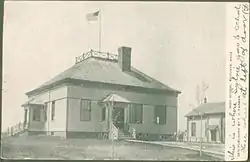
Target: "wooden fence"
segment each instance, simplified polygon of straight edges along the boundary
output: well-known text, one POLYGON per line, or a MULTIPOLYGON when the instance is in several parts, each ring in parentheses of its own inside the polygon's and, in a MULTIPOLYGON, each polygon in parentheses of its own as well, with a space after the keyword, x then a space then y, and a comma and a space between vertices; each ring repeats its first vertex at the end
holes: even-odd
POLYGON ((27 123, 20 122, 15 125, 7 128, 7 130, 1 133, 1 138, 3 138, 17 135, 23 132, 27 129, 27 123))

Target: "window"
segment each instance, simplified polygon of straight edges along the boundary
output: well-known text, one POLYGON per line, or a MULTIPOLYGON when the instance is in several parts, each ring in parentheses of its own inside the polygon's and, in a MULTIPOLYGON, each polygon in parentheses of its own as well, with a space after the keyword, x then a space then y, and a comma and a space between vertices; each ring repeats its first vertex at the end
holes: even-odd
POLYGON ((166 123, 166 106, 155 106, 154 111, 154 119, 155 123, 162 125, 165 125, 166 123), (158 120, 160 121, 157 121, 158 120), (157 123, 158 122, 160 123, 157 123))
POLYGON ((81 102, 80 113, 80 120, 83 121, 87 121, 91 120, 91 101, 89 100, 83 100, 82 98, 81 102))
POLYGON ((36 108, 33 109, 33 121, 40 121, 41 115, 41 109, 36 107, 36 108))
POLYGON ((192 122, 191 125, 191 136, 196 136, 196 123, 192 122))
POLYGON ((52 101, 52 108, 51 112, 52 110, 51 115, 51 120, 54 120, 55 118, 55 101, 52 101))
POLYGON ((141 104, 130 104, 129 107, 129 119, 130 123, 136 123, 141 124, 143 120, 143 105, 141 104))
POLYGON ((106 119, 106 107, 102 107, 101 110, 101 121, 105 121, 106 119))

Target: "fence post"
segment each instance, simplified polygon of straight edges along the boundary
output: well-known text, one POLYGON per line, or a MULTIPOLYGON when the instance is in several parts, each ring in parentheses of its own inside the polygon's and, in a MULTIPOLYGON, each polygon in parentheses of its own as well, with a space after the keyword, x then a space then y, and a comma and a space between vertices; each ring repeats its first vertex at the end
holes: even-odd
POLYGON ((17 123, 14 127, 14 136, 16 134, 18 125, 17 123))
POLYGON ((21 126, 21 122, 19 122, 19 126, 18 130, 19 128, 18 133, 20 133, 22 131, 21 126))
POLYGON ((21 123, 20 128, 23 133, 24 130, 24 123, 21 123))
POLYGON ((11 135, 10 134, 10 130, 8 126, 7 131, 7 136, 11 135))
POLYGON ((15 135, 17 130, 17 123, 14 127, 14 134, 12 135, 15 135))
POLYGON ((18 132, 18 124, 16 124, 16 127, 15 136, 18 132))

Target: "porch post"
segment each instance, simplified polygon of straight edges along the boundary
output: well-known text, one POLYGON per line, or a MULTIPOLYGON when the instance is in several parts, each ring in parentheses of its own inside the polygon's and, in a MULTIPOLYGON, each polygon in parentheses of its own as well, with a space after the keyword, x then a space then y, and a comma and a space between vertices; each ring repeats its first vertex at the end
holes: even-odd
POLYGON ((27 122, 27 109, 25 107, 24 112, 24 124, 28 123, 27 122))
POLYGON ((209 128, 208 130, 209 126, 209 115, 207 115, 207 119, 206 124, 207 122, 206 126, 207 124, 206 130, 206 134, 207 142, 209 142, 209 128))
POLYGON ((24 129, 28 129, 29 117, 29 107, 25 107, 24 110, 24 126, 23 124, 24 129))
POLYGON ((108 110, 107 115, 107 119, 108 133, 108 137, 110 140, 110 131, 111 127, 110 120, 110 111, 111 107, 109 101, 107 104, 106 102, 107 112, 108 110))
POLYGON ((211 142, 211 130, 209 128, 208 133, 208 142, 211 142))
POLYGON ((111 131, 113 121, 112 120, 112 113, 113 109, 113 105, 109 100, 108 105, 108 118, 109 132, 109 139, 112 138, 112 129, 111 131))
POLYGON ((222 121, 222 133, 223 131, 222 136, 222 142, 225 143, 225 116, 223 114, 222 121))
POLYGON ((216 130, 216 142, 219 142, 220 140, 220 136, 221 132, 220 134, 220 129, 219 126, 216 130))
POLYGON ((221 115, 220 119, 220 123, 219 127, 220 131, 220 142, 223 143, 223 123, 222 125, 223 121, 223 116, 221 115))

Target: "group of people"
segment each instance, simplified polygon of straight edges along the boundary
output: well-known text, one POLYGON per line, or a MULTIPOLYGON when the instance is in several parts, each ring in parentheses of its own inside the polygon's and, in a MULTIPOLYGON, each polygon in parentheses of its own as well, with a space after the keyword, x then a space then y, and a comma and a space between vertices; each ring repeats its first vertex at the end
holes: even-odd
POLYGON ((187 136, 187 132, 185 131, 178 131, 180 132, 175 132, 174 137, 175 141, 179 141, 182 142, 186 141, 187 136))

